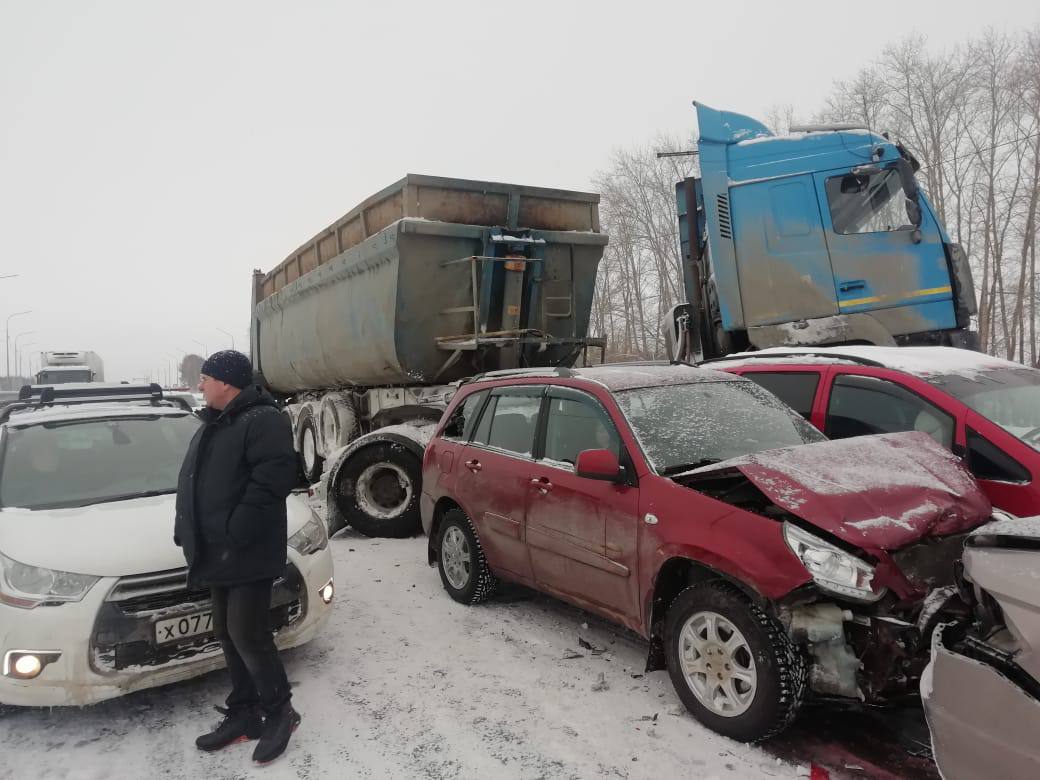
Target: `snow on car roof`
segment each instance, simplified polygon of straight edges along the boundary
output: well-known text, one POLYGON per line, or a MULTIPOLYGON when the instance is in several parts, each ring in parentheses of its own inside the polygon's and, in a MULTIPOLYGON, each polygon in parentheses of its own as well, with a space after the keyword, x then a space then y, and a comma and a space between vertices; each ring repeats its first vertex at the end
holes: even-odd
POLYGON ((983 371, 1004 368, 1024 368, 1021 364, 971 350, 942 346, 899 347, 859 345, 828 347, 776 347, 753 352, 738 353, 711 363, 711 365, 730 367, 761 365, 765 363, 805 364, 814 363, 855 363, 861 361, 871 361, 887 368, 923 377, 954 374, 970 376, 983 371))
POLYGON ((45 423, 118 417, 139 417, 143 415, 180 416, 190 413, 178 406, 154 406, 144 403, 123 403, 100 403, 92 404, 56 405, 37 408, 14 410, 5 425, 12 428, 21 428, 45 423))

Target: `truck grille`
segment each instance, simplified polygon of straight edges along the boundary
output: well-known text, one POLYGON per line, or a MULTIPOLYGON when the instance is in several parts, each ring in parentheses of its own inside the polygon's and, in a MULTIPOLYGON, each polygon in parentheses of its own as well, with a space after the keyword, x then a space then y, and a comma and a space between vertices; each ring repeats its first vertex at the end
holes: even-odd
MULTIPOLYGON (((185 568, 120 579, 107 596, 96 618, 91 638, 91 666, 99 673, 118 671, 131 667, 155 668, 203 655, 215 654, 221 647, 210 632, 176 641, 158 643, 155 638, 155 624, 160 620, 209 610, 211 605, 209 588, 189 587, 185 568)), ((291 564, 287 564, 286 571, 273 585, 269 624, 272 631, 277 632, 298 622, 307 611, 307 597, 300 572, 291 564)))

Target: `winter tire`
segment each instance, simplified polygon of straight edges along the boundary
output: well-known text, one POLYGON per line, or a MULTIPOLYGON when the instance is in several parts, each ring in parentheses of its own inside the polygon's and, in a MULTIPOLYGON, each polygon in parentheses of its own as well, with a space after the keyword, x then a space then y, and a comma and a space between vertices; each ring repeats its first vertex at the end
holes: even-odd
POLYGON ((339 510, 350 525, 363 535, 373 537, 402 538, 415 535, 421 531, 419 500, 421 489, 421 475, 419 459, 402 445, 385 442, 364 447, 350 456, 339 470, 334 495, 339 510))
POLYGON ((305 477, 310 484, 320 481, 323 469, 324 461, 319 452, 319 445, 316 427, 313 415, 307 414, 301 416, 299 431, 299 451, 302 469, 305 477))
POLYGON ((807 671, 802 653, 789 639, 780 624, 733 587, 721 582, 709 582, 689 587, 680 593, 670 607, 666 618, 665 652, 669 674, 678 695, 694 717, 707 727, 725 736, 744 742, 759 742, 783 731, 797 715, 805 696, 807 671))
POLYGON ((455 601, 468 605, 475 605, 487 599, 494 592, 498 581, 489 569, 477 535, 467 516, 459 510, 449 510, 444 516, 437 538, 437 551, 438 569, 444 588, 455 601))

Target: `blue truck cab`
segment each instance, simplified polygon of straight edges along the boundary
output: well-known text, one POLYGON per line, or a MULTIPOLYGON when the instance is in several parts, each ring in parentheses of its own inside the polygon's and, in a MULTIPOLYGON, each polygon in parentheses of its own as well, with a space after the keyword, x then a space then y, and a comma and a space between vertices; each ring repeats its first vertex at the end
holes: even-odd
POLYGON ((676 189, 687 303, 672 310, 666 329, 673 358, 702 360, 742 349, 776 346, 861 343, 890 345, 937 344, 976 348, 970 320, 977 307, 968 261, 960 246, 952 242, 914 177, 920 165, 903 146, 865 128, 847 125, 795 127, 790 135, 778 136, 753 118, 695 103, 698 118, 700 174, 678 183, 676 189))

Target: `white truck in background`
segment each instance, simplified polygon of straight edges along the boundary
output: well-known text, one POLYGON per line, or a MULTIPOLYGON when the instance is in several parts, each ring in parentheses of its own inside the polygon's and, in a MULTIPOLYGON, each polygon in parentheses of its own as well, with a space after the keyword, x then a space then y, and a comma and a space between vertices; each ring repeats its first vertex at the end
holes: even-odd
POLYGON ((95 382, 104 381, 103 361, 94 351, 47 351, 41 353, 40 368, 35 377, 36 383, 42 385, 95 382))

